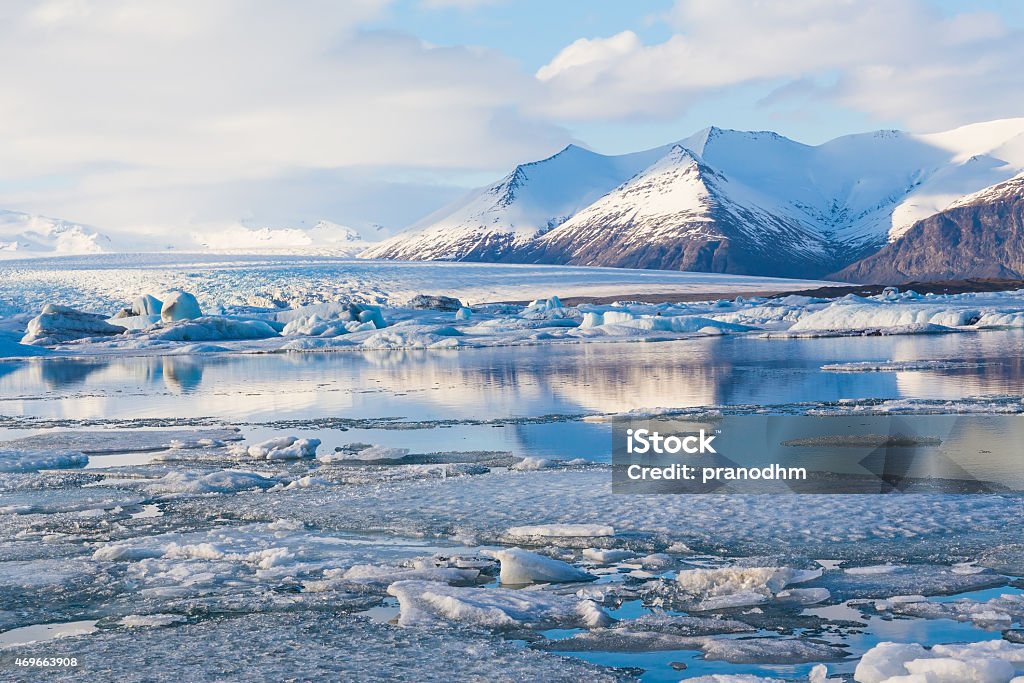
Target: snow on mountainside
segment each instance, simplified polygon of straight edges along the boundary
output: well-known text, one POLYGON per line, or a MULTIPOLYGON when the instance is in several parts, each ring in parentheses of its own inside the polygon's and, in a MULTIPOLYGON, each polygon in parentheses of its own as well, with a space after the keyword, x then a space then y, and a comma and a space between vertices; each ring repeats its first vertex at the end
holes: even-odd
POLYGON ((1024 117, 970 125, 942 133, 924 134, 884 131, 844 136, 814 147, 769 132, 745 132, 708 128, 678 142, 690 155, 693 169, 665 169, 678 163, 672 145, 622 157, 608 157, 572 147, 545 161, 521 166, 504 179, 362 255, 381 258, 564 263, 707 270, 743 273, 816 276, 838 269, 872 253, 905 234, 918 220, 939 212, 965 196, 1004 181, 1024 171, 1024 117))
POLYGON ((433 214, 403 233, 368 250, 362 257, 394 259, 496 261, 510 251, 529 243, 533 237, 557 225, 655 161, 670 148, 666 147, 620 156, 606 156, 570 144, 560 152, 546 159, 518 166, 506 177, 494 184, 476 191, 459 201, 433 214))
POLYGON ((835 278, 861 282, 888 282, 974 278, 1024 279, 1024 173, 1009 180, 959 199, 944 210, 920 220, 896 240, 876 253, 849 266, 835 274, 835 278))
POLYGON ((109 249, 111 239, 86 226, 59 219, 12 211, 0 210, 0 258, 20 258, 37 255, 100 253, 109 249))
POLYGON ((677 144, 658 162, 536 241, 538 259, 576 264, 721 272, 774 274, 784 272, 799 263, 813 270, 825 269, 832 259, 815 234, 814 228, 793 211, 777 205, 773 199, 732 180, 702 163, 692 152, 677 144), (780 242, 793 246, 784 253, 775 248, 780 242))

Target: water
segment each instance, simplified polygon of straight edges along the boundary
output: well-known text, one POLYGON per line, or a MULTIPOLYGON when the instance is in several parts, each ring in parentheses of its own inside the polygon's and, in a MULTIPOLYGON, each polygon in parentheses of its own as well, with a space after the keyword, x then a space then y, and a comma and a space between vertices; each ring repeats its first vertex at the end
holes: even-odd
POLYGON ((1024 386, 1024 331, 1010 330, 972 334, 808 339, 764 339, 746 336, 715 337, 660 343, 566 344, 449 351, 398 351, 145 357, 38 360, 0 363, 0 414, 46 418, 104 419, 208 417, 232 421, 261 421, 339 417, 352 419, 394 417, 406 420, 487 420, 555 414, 619 412, 645 408, 759 404, 768 406, 856 398, 910 398, 953 399, 968 396, 1019 394, 1024 386), (820 371, 823 364, 836 362, 955 360, 979 365, 922 371, 841 373, 820 371))
MULTIPOLYGON (((0 363, 0 415, 16 418, 6 424, 9 430, 82 421, 100 425, 131 420, 143 427, 155 420, 181 424, 210 423, 242 424, 252 438, 282 432, 321 438, 326 449, 358 441, 427 452, 481 449, 544 457, 608 460, 609 424, 581 421, 579 416, 640 410, 727 405, 762 405, 780 411, 801 404, 856 398, 949 400, 966 397, 1019 394, 1024 383, 1024 333, 1018 330, 974 334, 810 339, 763 339, 755 337, 716 337, 661 343, 574 344, 444 351, 424 351, 264 354, 32 360, 0 363), (820 366, 835 362, 949 360, 974 362, 975 367, 889 372, 824 372, 820 366)), ((93 464, 136 464, 146 459, 107 457, 93 464)))
MULTIPOLYGON (((484 450, 567 459, 606 460, 610 441, 610 423, 586 417, 645 410, 760 405, 775 413, 799 412, 809 405, 851 399, 956 399, 1019 397, 1024 383, 1024 331, 948 335, 807 339, 716 337, 661 343, 596 343, 447 351, 355 352, 30 360, 0 363, 0 441, 67 429, 160 429, 237 424, 249 441, 280 433, 323 439, 322 453, 356 441, 411 449, 419 453, 484 450), (892 372, 822 372, 825 363, 931 361, 959 361, 969 366, 892 372)), ((477 552, 477 543, 452 534, 420 541, 367 535, 365 543, 339 542, 337 531, 309 527, 290 536, 280 529, 249 530, 238 519, 268 521, 288 513, 250 514, 259 504, 278 505, 278 494, 249 494, 252 501, 238 493, 238 516, 196 515, 186 504, 149 499, 118 512, 116 495, 104 513, 141 538, 188 529, 200 535, 175 542, 218 542, 240 557, 284 544, 297 555, 295 567, 253 575, 241 560, 159 559, 168 578, 187 567, 192 578, 229 570, 230 581, 245 587, 271 587, 290 597, 288 574, 434 553, 477 552), (204 537, 222 527, 227 535, 204 537)), ((55 565, 66 570, 60 602, 38 613, 38 622, 7 631, 8 644, 47 636, 43 623, 94 627, 77 615, 103 617, 118 600, 130 604, 131 593, 104 593, 122 570, 100 573, 107 583, 78 577, 75 562, 86 562, 94 546, 85 551, 76 546, 93 531, 91 517, 82 516, 70 530, 53 514, 54 521, 37 523, 72 560, 66 566, 39 553, 39 572, 18 569, 28 577, 46 577, 55 565)), ((855 655, 886 639, 929 643, 999 638, 999 633, 944 619, 882 618, 842 605, 810 608, 837 622, 860 614, 854 625, 812 635, 846 643, 855 655)), ((698 651, 643 653, 587 652, 573 655, 598 664, 645 668, 644 680, 657 681, 711 673, 805 676, 811 665, 738 665, 705 660, 698 651), (687 664, 681 673, 670 664, 687 664)), ((147 466, 155 453, 129 448, 90 457, 90 470, 147 466)), ((377 622, 388 622, 398 613, 394 599, 386 598, 353 609, 377 622)), ((634 618, 648 611, 638 600, 626 601, 612 611, 617 618, 634 618)), ((29 535, 26 542, 0 538, 0 550, 36 548, 42 545, 29 535)), ((970 596, 983 600, 1020 589, 998 588, 970 596)), ((150 607, 157 612, 178 607, 162 597, 150 607)), ((103 517, 97 517, 95 542, 106 541, 103 517)), ((830 671, 852 672, 853 661, 830 665, 830 671)), ((210 596, 233 590, 229 583, 212 585, 210 596)), ((182 582, 183 602, 198 600, 182 582)), ((550 637, 567 637, 575 630, 545 632, 550 637)), ((34 501, 44 493, 28 491, 24 499, 34 501)), ((453 510, 466 503, 453 497, 453 510)))

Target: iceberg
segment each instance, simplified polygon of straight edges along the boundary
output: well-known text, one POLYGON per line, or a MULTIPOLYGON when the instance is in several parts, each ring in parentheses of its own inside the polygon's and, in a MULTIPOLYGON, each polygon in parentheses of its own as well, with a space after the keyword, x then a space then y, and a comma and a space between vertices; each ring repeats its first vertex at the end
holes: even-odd
POLYGON ((510 548, 498 550, 484 550, 483 555, 496 559, 500 564, 500 580, 503 585, 522 585, 539 582, 548 583, 557 583, 595 580, 594 576, 565 562, 544 556, 518 548, 510 548))
POLYGON ((172 322, 196 319, 202 317, 201 309, 195 296, 187 292, 177 290, 169 293, 165 298, 160 312, 161 318, 164 322, 172 322))
POLYGON ((25 334, 21 340, 21 344, 49 346, 85 338, 118 335, 126 332, 124 327, 109 323, 104 315, 83 312, 72 308, 48 303, 38 316, 29 321, 25 334))
POLYGON ((560 595, 538 590, 515 590, 500 588, 455 587, 432 581, 398 581, 388 587, 387 592, 398 599, 400 608, 399 626, 431 626, 448 623, 453 623, 494 630, 561 628, 592 628, 609 625, 613 619, 593 600, 560 595))

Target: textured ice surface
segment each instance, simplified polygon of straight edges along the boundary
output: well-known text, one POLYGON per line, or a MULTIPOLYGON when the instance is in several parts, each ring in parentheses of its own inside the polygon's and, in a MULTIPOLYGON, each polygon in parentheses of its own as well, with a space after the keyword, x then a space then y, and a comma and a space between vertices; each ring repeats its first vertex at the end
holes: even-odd
MULTIPOLYGON (((39 470, 84 467, 88 462, 88 457, 84 454, 71 451, 58 451, 18 450, 0 448, 0 472, 30 472, 39 470)), ((4 506, 0 505, 0 510, 4 506)))
MULTIPOLYGON (((615 532, 644 532, 618 540, 619 548, 656 552, 675 540, 706 549, 728 549, 732 552, 877 559, 905 557, 911 539, 915 553, 959 558, 1020 541, 1004 521, 1024 514, 1024 499, 1016 496, 915 495, 911 496, 661 496, 654 506, 647 497, 612 495, 609 471, 599 468, 547 470, 529 473, 493 472, 468 478, 420 480, 394 483, 391 489, 369 499, 356 489, 292 491, 278 493, 274 511, 317 525, 345 529, 363 529, 431 535, 448 533, 482 542, 504 540, 521 543, 523 539, 506 535, 510 527, 541 524, 586 524, 613 527, 615 532), (476 501, 488 501, 487 515, 479 514, 476 501)), ((200 515, 221 513, 252 519, 266 518, 261 498, 246 494, 227 498, 220 497, 198 503, 181 502, 183 512, 200 515)), ((591 538, 581 538, 583 548, 594 546, 591 538)), ((963 580, 950 574, 949 582, 963 580)))
POLYGON ((704 653, 705 659, 726 661, 732 663, 789 664, 811 662, 833 661, 843 659, 848 653, 841 649, 825 644, 785 638, 759 638, 755 637, 721 638, 686 636, 671 633, 644 631, 631 631, 627 627, 595 630, 578 634, 566 639, 547 641, 537 644, 538 648, 550 651, 569 652, 641 652, 687 650, 698 650, 704 653))
MULTIPOLYGON (((85 665, 77 670, 50 672, 46 679, 92 683, 107 683, 114 680, 128 683, 181 678, 184 671, 191 683, 286 681, 299 677, 304 681, 333 683, 340 680, 391 681, 398 679, 432 680, 577 681, 613 682, 621 678, 584 662, 528 649, 496 637, 467 630, 456 639, 446 630, 400 628, 353 617, 339 624, 340 615, 325 611, 224 617, 193 624, 141 629, 137 628, 104 629, 93 635, 62 640, 60 647, 83 658, 85 665)), ((36 673, 4 672, 13 683, 29 683, 38 679, 36 673)), ((12 652, 29 656, 38 649, 27 645, 12 652)))
POLYGON ((810 285, 807 281, 714 274, 617 269, 432 262, 378 262, 318 257, 290 257, 154 254, 129 254, 9 262, 0 267, 0 298, 19 311, 38 310, 47 300, 61 300, 77 306, 123 307, 141 291, 158 293, 181 288, 195 293, 204 307, 270 305, 277 300, 293 306, 331 302, 355 296, 365 301, 403 304, 422 292, 444 292, 472 305, 485 301, 528 300, 558 292, 562 296, 619 295, 632 292, 715 292, 796 289, 810 285))
MULTIPOLYGON (((59 325, 33 331, 26 339, 80 353, 116 354, 125 352, 171 354, 191 343, 217 341, 227 350, 304 351, 407 349, 449 349, 568 342, 650 341, 730 334, 764 333, 768 336, 801 336, 930 333, 1024 326, 1024 294, 1018 292, 921 296, 911 292, 889 296, 858 297, 852 295, 833 301, 800 297, 735 299, 686 303, 647 304, 632 302, 563 306, 557 296, 548 296, 528 305, 478 305, 471 318, 445 311, 406 307, 408 286, 430 277, 471 270, 497 284, 497 273, 532 276, 525 280, 515 276, 490 288, 482 282, 470 299, 522 299, 544 280, 564 293, 606 290, 625 283, 646 284, 647 292, 669 289, 722 293, 743 285, 771 290, 799 286, 796 282, 680 273, 636 272, 597 269, 457 264, 377 264, 376 283, 370 277, 369 264, 326 261, 298 265, 263 262, 253 270, 243 270, 242 262, 180 272, 181 263, 163 270, 119 272, 119 278, 102 278, 111 271, 87 267, 60 271, 48 285, 74 303, 86 301, 113 316, 135 295, 124 292, 125 282, 148 286, 153 292, 188 282, 217 314, 198 318, 199 309, 190 307, 186 320, 169 312, 165 301, 163 323, 145 328, 147 320, 123 323, 131 329, 121 335, 101 317, 93 330, 79 314, 64 313, 59 325), (294 279, 271 286, 266 283, 286 274, 294 279), (341 278, 315 279, 319 271, 337 275, 341 278), (103 333, 108 340, 79 341, 103 333), (265 282, 254 281, 264 267, 265 282), (584 277, 583 281, 566 278, 570 274, 584 277)), ((0 266, 13 281, 34 282, 53 265, 46 261, 0 266)), ((33 309, 30 292, 11 292, 11 313, 33 309)), ((466 288, 463 282, 449 281, 453 287, 466 288)))
POLYGON ((541 525, 526 525, 509 528, 507 532, 509 536, 527 537, 531 536, 550 537, 605 537, 614 535, 614 530, 611 526, 598 524, 543 524, 541 525))
POLYGON ((681 588, 695 598, 691 608, 696 611, 756 605, 771 599, 789 585, 801 583, 821 577, 821 570, 799 570, 787 567, 731 567, 727 568, 681 570, 677 573, 676 580, 681 588))
POLYGON ((236 429, 218 429, 188 430, 146 430, 110 429, 89 431, 73 430, 47 432, 0 443, 0 448, 18 448, 42 450, 72 450, 91 455, 145 451, 156 451, 171 448, 181 448, 190 444, 201 445, 201 440, 207 440, 211 443, 222 440, 232 440, 240 438, 236 429))
POLYGON ((986 641, 980 643, 940 645, 927 649, 917 644, 881 643, 865 653, 857 666, 854 678, 859 683, 904 683, 918 681, 929 683, 1007 683, 1013 678, 1024 671, 1024 646, 1002 641, 986 641))
POLYGON ((303 439, 293 436, 277 437, 251 445, 239 444, 234 445, 229 451, 234 455, 246 455, 252 458, 270 460, 289 460, 315 457, 317 449, 321 443, 319 439, 303 439))
POLYGON ((513 585, 520 585, 534 583, 555 583, 585 581, 593 580, 595 577, 563 561, 541 555, 518 548, 501 549, 484 551, 487 556, 495 558, 500 564, 500 580, 502 584, 513 585))
POLYGON ((607 625, 611 620, 607 613, 592 600, 562 595, 542 590, 516 590, 501 588, 489 589, 466 587, 456 587, 432 581, 400 581, 390 585, 387 592, 398 599, 401 610, 399 624, 403 626, 420 626, 447 623, 498 630, 525 628, 579 627, 590 628, 607 625))

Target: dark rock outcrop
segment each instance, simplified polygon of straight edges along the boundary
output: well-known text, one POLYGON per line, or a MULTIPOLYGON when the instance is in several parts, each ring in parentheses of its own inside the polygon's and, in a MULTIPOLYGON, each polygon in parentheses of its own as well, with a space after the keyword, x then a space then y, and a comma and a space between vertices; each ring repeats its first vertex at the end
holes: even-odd
POLYGON ((1024 279, 1024 176, 1018 176, 966 199, 939 213, 917 222, 902 236, 876 253, 840 270, 828 278, 852 282, 873 283, 897 283, 912 280, 934 280, 974 278, 1024 279))

